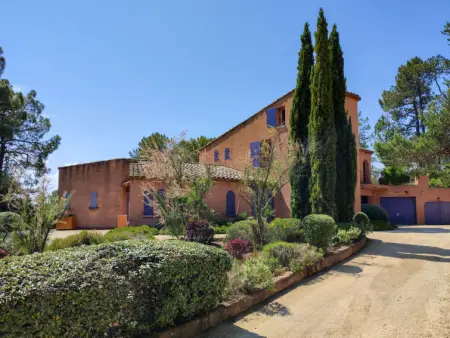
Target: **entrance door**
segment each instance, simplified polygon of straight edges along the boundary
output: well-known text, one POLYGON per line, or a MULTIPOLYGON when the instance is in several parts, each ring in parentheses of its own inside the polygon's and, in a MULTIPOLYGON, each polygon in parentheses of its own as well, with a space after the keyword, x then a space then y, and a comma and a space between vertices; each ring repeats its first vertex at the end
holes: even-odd
POLYGON ((127 220, 129 223, 130 219, 130 193, 129 188, 127 188, 126 193, 126 208, 127 220))
POLYGON ((389 222, 395 225, 410 225, 417 224, 416 217, 416 201, 415 197, 381 197, 380 201, 380 205, 386 210, 388 214, 389 222))
POLYGON ((450 225, 450 202, 425 202, 425 224, 430 225, 450 225))

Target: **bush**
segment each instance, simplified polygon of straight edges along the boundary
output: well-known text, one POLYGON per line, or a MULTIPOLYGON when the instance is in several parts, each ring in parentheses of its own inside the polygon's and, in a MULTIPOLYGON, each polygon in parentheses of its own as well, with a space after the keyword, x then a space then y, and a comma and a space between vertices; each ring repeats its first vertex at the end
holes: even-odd
POLYGON ((395 228, 389 222, 382 220, 372 220, 371 223, 371 225, 374 231, 381 231, 388 230, 392 230, 395 228))
POLYGON ((338 229, 348 230, 352 227, 358 227, 358 226, 355 222, 351 221, 353 222, 348 222, 338 223, 337 225, 338 229))
POLYGON ((353 220, 359 229, 361 230, 362 234, 365 234, 373 230, 370 224, 370 221, 368 217, 365 213, 361 212, 359 212, 354 215, 353 220))
POLYGON ((353 242, 360 238, 360 237, 362 233, 360 229, 355 227, 352 227, 348 230, 339 229, 337 235, 339 245, 340 244, 348 244, 353 242))
POLYGON ((45 251, 53 251, 73 247, 77 247, 85 245, 90 245, 103 243, 104 239, 101 233, 96 232, 83 230, 80 233, 68 236, 65 238, 58 238, 53 240, 50 244, 45 247, 45 251))
POLYGON ((223 249, 177 241, 126 241, 18 257, 9 257, 0 261, 0 336, 43 337, 63 337, 110 336, 114 333, 121 336, 133 336, 147 334, 207 311, 220 302, 228 280, 227 273, 231 268, 231 258, 223 249))
POLYGON ((120 228, 115 228, 109 231, 103 236, 104 242, 114 242, 126 240, 149 240, 154 238, 155 229, 150 227, 146 225, 140 226, 132 226, 120 228))
POLYGON ((225 248, 233 257, 238 259, 242 259, 244 254, 249 252, 251 249, 251 245, 249 241, 242 239, 237 238, 229 241, 226 243, 225 248))
POLYGON ((336 231, 336 226, 335 222, 331 216, 318 214, 313 214, 308 216, 303 219, 303 227, 305 234, 306 241, 310 244, 319 248, 326 249, 334 235, 336 231))
POLYGON ((377 205, 365 204, 363 204, 361 208, 363 213, 364 213, 368 216, 369 220, 374 221, 380 220, 388 222, 388 215, 385 209, 377 205))
POLYGON ((261 257, 256 257, 245 260, 241 263, 235 259, 230 280, 230 288, 233 293, 251 293, 259 289, 274 289, 274 282, 271 270, 261 257))
POLYGON ((237 238, 244 239, 252 243, 253 239, 252 224, 254 225, 258 224, 256 220, 245 220, 234 223, 227 230, 226 242, 237 238))
POLYGON ((229 226, 224 225, 222 226, 214 226, 213 228, 214 234, 226 234, 229 227, 229 226))
POLYGON ((6 249, 0 248, 0 259, 7 257, 9 255, 8 251, 4 250, 6 249))
POLYGON ((200 220, 198 221, 193 221, 188 223, 186 227, 186 235, 185 237, 186 241, 195 242, 205 244, 211 244, 214 238, 214 232, 207 221, 200 220))
POLYGON ((304 233, 302 227, 301 220, 293 218, 277 218, 271 222, 268 227, 268 237, 270 242, 284 241, 289 242, 305 242, 304 233))
POLYGON ((269 263, 268 263, 273 269, 278 267, 277 263, 281 266, 289 269, 294 272, 297 272, 301 270, 305 267, 310 266, 319 261, 323 258, 323 253, 316 248, 308 244, 298 244, 283 242, 276 242, 264 246, 263 251, 264 256, 269 263))

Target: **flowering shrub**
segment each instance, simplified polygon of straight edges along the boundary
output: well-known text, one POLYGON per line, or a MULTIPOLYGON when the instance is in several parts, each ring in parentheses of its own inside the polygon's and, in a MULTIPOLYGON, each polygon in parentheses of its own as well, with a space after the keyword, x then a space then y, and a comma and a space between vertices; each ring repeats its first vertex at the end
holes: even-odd
POLYGON ((247 240, 237 238, 232 240, 228 241, 225 247, 225 248, 233 257, 238 259, 242 259, 244 254, 250 251, 251 247, 250 242, 247 240))
POLYGON ((185 237, 187 241, 200 243, 205 244, 211 244, 213 240, 214 236, 214 230, 210 226, 208 222, 200 220, 201 221, 194 221, 187 224, 186 229, 186 235, 185 237))

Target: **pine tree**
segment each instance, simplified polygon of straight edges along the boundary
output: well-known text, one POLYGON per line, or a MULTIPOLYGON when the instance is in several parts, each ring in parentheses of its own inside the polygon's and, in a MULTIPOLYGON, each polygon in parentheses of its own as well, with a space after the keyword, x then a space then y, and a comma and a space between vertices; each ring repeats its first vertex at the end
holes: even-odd
POLYGON ((297 68, 298 72, 295 91, 290 114, 290 142, 297 144, 302 150, 291 168, 290 174, 291 192, 291 211, 292 217, 301 219, 310 213, 309 192, 309 185, 310 171, 308 147, 307 148, 308 138, 308 125, 311 107, 311 92, 310 88, 311 74, 312 67, 314 62, 312 41, 308 23, 305 23, 303 33, 301 37, 301 48, 298 56, 298 64, 297 68))
POLYGON ((336 216, 338 221, 342 222, 346 222, 352 219, 354 212, 354 190, 356 187, 356 168, 354 168, 356 161, 354 157, 353 151, 356 147, 355 141, 347 115, 345 108, 346 82, 344 74, 344 60, 336 25, 333 26, 329 41, 331 70, 332 78, 332 90, 334 117, 336 132, 336 187, 335 194, 336 216))
POLYGON ((310 184, 310 200, 312 212, 318 214, 327 214, 333 217, 335 216, 335 196, 336 174, 336 136, 335 123, 333 113, 332 82, 330 62, 330 56, 327 23, 322 9, 320 9, 315 36, 315 44, 314 48, 316 55, 316 60, 313 70, 311 80, 311 113, 309 122, 308 139, 308 145, 310 152, 311 175, 310 184))

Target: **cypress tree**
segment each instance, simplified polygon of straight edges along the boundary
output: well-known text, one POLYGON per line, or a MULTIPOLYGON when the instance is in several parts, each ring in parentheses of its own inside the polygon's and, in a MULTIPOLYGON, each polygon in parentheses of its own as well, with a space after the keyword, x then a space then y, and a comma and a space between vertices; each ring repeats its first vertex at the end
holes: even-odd
POLYGON ((311 74, 312 67, 314 62, 312 41, 308 23, 305 23, 303 33, 301 37, 301 48, 298 55, 297 78, 295 92, 293 98, 290 116, 290 141, 300 147, 300 153, 294 162, 290 172, 291 194, 291 211, 292 217, 301 219, 310 213, 309 192, 309 185, 310 171, 308 147, 308 125, 311 106, 311 92, 310 88, 311 74))
POLYGON ((353 152, 356 152, 356 146, 354 136, 351 127, 351 121, 348 120, 347 113, 345 109, 346 81, 344 74, 344 60, 336 25, 333 26, 329 41, 331 70, 332 78, 332 90, 334 117, 336 132, 336 186, 335 195, 336 217, 339 222, 346 222, 352 219, 354 212, 354 203, 356 183, 356 167, 356 159, 353 152))
POLYGON ((311 178, 310 179, 310 200, 312 212, 318 214, 325 214, 335 217, 335 196, 336 174, 336 134, 334 116, 332 92, 332 81, 330 62, 330 56, 327 23, 322 9, 320 9, 315 36, 315 44, 314 48, 316 56, 316 60, 313 69, 311 80, 311 113, 309 122, 308 139, 308 145, 310 152, 311 178))

